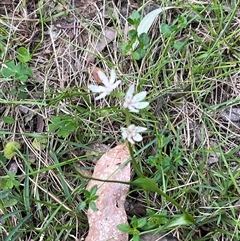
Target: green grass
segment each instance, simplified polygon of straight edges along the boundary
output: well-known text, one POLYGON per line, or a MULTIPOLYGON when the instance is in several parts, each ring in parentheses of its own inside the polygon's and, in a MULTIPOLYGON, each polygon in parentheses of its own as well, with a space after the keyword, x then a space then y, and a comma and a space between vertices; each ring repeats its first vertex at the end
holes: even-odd
MULTIPOLYGON (((123 142, 120 129, 126 126, 126 117, 121 108, 125 92, 133 82, 137 87, 137 93, 146 90, 148 94, 146 99, 151 105, 136 114, 132 113, 127 117, 136 125, 147 127, 147 132, 143 134, 143 141, 135 144, 133 149, 138 168, 132 168, 131 189, 128 200, 138 200, 147 210, 146 214, 135 213, 139 222, 136 228, 140 233, 149 231, 169 232, 179 239, 187 241, 194 240, 240 240, 239 199, 240 190, 239 183, 240 168, 239 153, 239 121, 231 121, 231 114, 226 116, 225 111, 234 112, 239 105, 240 82, 239 78, 240 50, 239 45, 240 35, 238 15, 239 1, 212 1, 208 4, 191 1, 183 3, 179 1, 154 1, 161 7, 174 7, 162 12, 149 30, 150 44, 143 58, 139 61, 135 60, 132 55, 124 55, 121 51, 122 44, 126 43, 126 21, 121 16, 129 17, 134 9, 130 8, 124 14, 123 6, 107 3, 105 17, 100 10, 94 17, 82 16, 83 10, 79 6, 73 7, 66 1, 57 4, 50 1, 38 1, 30 6, 27 2, 5 9, 0 5, 0 54, 1 58, 0 81, 0 209, 0 240, 77 240, 85 237, 88 231, 87 208, 82 205, 87 199, 85 190, 88 180, 84 175, 88 176, 95 166, 93 159, 100 156, 101 152, 94 150, 94 144, 104 144, 113 147, 123 142), (123 80, 118 90, 102 101, 96 101, 86 86, 94 82, 91 66, 86 60, 89 53, 96 55, 95 65, 108 74, 113 67, 116 71, 117 78, 123 80), (8 76, 2 71, 10 60, 21 64, 20 73, 25 68, 30 68, 34 74, 26 80, 13 74, 8 76), (118 36, 100 52, 93 50, 100 35, 109 26, 113 26, 118 36), (21 148, 16 156, 8 161, 3 154, 4 148, 9 141, 20 142, 21 148), (12 181, 8 171, 11 163, 17 163, 18 170, 13 177, 18 181, 12 186, 5 186, 12 181), (27 48, 31 56, 30 61, 24 62, 19 56, 19 47, 27 48), (58 23, 71 25, 75 20, 81 27, 74 29, 53 27, 58 23), (192 215, 195 221, 190 225, 184 213, 192 215), (37 149, 33 140, 45 143, 37 149), (145 230, 140 224, 146 222, 145 230), (138 174, 147 179, 138 179, 138 174), (154 187, 153 183, 157 183, 158 187, 154 187)), ((132 231, 136 219, 129 211, 129 223, 133 222, 132 231)))

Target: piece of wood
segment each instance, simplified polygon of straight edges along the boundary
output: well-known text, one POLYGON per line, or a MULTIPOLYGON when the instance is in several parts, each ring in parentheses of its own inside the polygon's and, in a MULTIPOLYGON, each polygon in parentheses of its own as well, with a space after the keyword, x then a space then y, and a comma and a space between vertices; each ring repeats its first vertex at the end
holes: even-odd
MULTIPOLYGON (((95 185, 99 186, 96 195, 99 196, 95 203, 98 210, 94 211, 89 208, 87 213, 89 225, 89 231, 88 235, 84 241, 110 241, 114 240, 121 241, 128 241, 128 234, 121 231, 117 228, 117 224, 127 224, 127 216, 124 207, 126 196, 129 191, 129 185, 114 183, 102 182, 91 180, 87 186, 87 190, 89 190, 95 185)), ((97 163, 94 169, 93 177, 100 179, 105 179, 129 182, 130 180, 130 163, 123 166, 120 166, 130 158, 130 154, 126 144, 121 144, 110 150, 101 157, 97 163)))

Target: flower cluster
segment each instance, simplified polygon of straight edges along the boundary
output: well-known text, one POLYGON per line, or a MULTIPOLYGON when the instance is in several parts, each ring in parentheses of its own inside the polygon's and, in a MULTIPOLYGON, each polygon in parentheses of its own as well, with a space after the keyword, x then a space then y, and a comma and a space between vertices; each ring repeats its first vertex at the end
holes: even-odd
MULTIPOLYGON (((98 72, 98 76, 104 86, 89 85, 88 87, 91 91, 96 93, 100 93, 100 95, 95 99, 97 100, 101 99, 108 95, 116 88, 117 88, 121 81, 120 80, 115 82, 116 76, 115 71, 111 69, 111 73, 110 78, 109 80, 106 75, 100 70, 98 72)), ((129 112, 133 112, 138 113, 140 109, 146 108, 149 104, 149 102, 142 101, 146 98, 147 92, 143 91, 139 93, 134 95, 134 85, 131 85, 126 94, 124 100, 123 107, 129 110, 129 112)), ((130 143, 135 144, 133 143, 138 142, 142 141, 142 137, 140 133, 141 133, 147 130, 147 128, 139 126, 135 126, 134 124, 130 124, 127 128, 121 128, 122 134, 123 139, 127 139, 130 143)))

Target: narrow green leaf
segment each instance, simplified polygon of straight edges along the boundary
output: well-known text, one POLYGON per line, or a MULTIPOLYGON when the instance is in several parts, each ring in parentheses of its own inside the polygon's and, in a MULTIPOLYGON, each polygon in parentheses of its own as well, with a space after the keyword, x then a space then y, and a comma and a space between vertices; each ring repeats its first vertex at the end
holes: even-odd
POLYGON ((3 116, 1 119, 5 122, 3 123, 10 124, 14 124, 15 123, 15 119, 11 117, 7 116, 3 116))

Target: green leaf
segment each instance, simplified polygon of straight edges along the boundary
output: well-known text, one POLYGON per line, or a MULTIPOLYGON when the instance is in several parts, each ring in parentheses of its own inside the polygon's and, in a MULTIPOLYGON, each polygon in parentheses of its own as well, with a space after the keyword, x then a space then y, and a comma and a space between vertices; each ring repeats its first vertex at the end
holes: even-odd
POLYGON ((17 71, 14 76, 15 80, 26 81, 28 78, 29 77, 32 75, 32 69, 26 66, 20 65, 21 64, 17 65, 17 69, 18 67, 17 71))
POLYGON ((116 226, 118 227, 117 228, 122 231, 128 233, 130 233, 132 229, 129 225, 125 224, 120 224, 116 226))
POLYGON ((157 192, 159 191, 159 189, 154 179, 152 179, 144 177, 141 177, 137 179, 132 182, 132 184, 133 184, 142 188, 146 191, 150 191, 157 192))
MULTIPOLYGON (((0 192, 0 199, 2 199, 7 198, 10 193, 9 190, 3 190, 1 191, 0 192)), ((0 187, 2 188, 2 182, 0 187)))
POLYGON ((139 25, 141 16, 140 15, 138 12, 139 11, 134 10, 128 19, 127 18, 128 23, 136 27, 139 25))
POLYGON ((138 60, 142 59, 145 55, 146 51, 144 49, 140 48, 139 48, 132 53, 134 59, 138 60))
POLYGON ((15 60, 12 60, 4 64, 7 66, 5 67, 1 70, 1 72, 4 77, 8 77, 12 75, 16 72, 16 67, 14 61, 15 60))
POLYGON ((142 44, 144 46, 148 46, 150 42, 150 38, 147 33, 142 33, 141 35, 140 33, 139 40, 140 44, 142 44))
POLYGON ((168 25, 169 24, 164 23, 163 22, 160 26, 161 33, 165 36, 167 37, 171 36, 171 35, 174 30, 174 28, 173 27, 168 25))
POLYGON ((4 165, 7 161, 7 158, 5 156, 1 155, 0 156, 0 163, 1 161, 4 165))
POLYGON ((44 150, 46 148, 47 140, 48 142, 47 138, 34 138, 34 141, 33 139, 32 145, 35 149, 40 150, 44 150))
POLYGON ((11 117, 7 116, 4 116, 0 119, 2 119, 4 123, 9 124, 14 124, 15 123, 15 119, 11 117))
POLYGON ((63 115, 61 116, 54 117, 50 120, 52 120, 52 122, 49 126, 49 131, 52 132, 57 131, 58 136, 61 137, 65 138, 66 137, 73 131, 76 129, 77 125, 77 123, 70 117, 66 115, 63 115))
POLYGON ((176 50, 180 50, 184 47, 185 43, 186 42, 179 41, 175 41, 173 46, 176 50))
POLYGON ((93 201, 89 203, 89 207, 94 211, 97 211, 98 210, 96 206, 95 201, 94 203, 93 201))
POLYGON ((82 202, 77 206, 77 210, 80 211, 84 209, 86 207, 87 203, 84 201, 82 202))
POLYGON ((173 219, 174 220, 170 220, 166 225, 164 225, 165 230, 166 229, 178 226, 182 226, 191 225, 192 223, 186 215, 187 214, 183 214, 179 216, 178 217, 173 219))
POLYGON ((131 49, 132 45, 130 44, 122 44, 121 46, 121 50, 125 56, 126 55, 127 55, 131 49))
POLYGON ((98 189, 98 187, 99 186, 95 185, 90 189, 90 195, 93 196, 95 195, 98 189))
POLYGON ((187 22, 187 18, 185 16, 181 15, 178 17, 178 21, 179 25, 178 27, 181 29, 186 28, 188 24, 187 22))
POLYGON ((15 206, 13 205, 17 204, 18 201, 15 199, 10 199, 6 201, 4 201, 4 206, 5 208, 15 206))
POLYGON ((133 234, 133 241, 139 241, 140 240, 139 233, 140 232, 133 234))
POLYGON ((89 191, 85 189, 84 191, 83 189, 83 193, 86 199, 89 199, 91 196, 89 191))
POLYGON ((129 31, 128 32, 127 34, 129 38, 133 38, 137 37, 137 31, 133 29, 129 31))
POLYGON ((61 128, 60 127, 57 133, 59 137, 65 138, 69 135, 69 131, 65 129, 61 128))
POLYGON ((147 221, 147 219, 145 218, 142 218, 138 219, 138 228, 141 228, 146 225, 147 221))
POLYGON ((131 220, 131 226, 135 229, 139 228, 138 227, 138 220, 136 216, 133 216, 131 220))
POLYGON ((132 57, 136 60, 140 60, 141 58, 140 54, 136 51, 135 50, 132 54, 132 57))
POLYGON ((11 159, 13 157, 17 154, 16 150, 18 149, 19 151, 20 147, 20 144, 18 142, 14 142, 14 141, 12 142, 8 142, 4 148, 4 155, 7 159, 11 159))
POLYGON ((31 60, 31 56, 29 52, 29 50, 24 47, 20 47, 17 52, 18 52, 18 57, 17 55, 18 60, 22 63, 26 63, 31 60))

